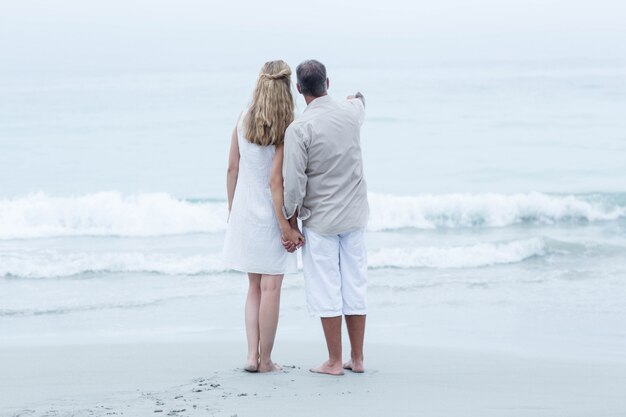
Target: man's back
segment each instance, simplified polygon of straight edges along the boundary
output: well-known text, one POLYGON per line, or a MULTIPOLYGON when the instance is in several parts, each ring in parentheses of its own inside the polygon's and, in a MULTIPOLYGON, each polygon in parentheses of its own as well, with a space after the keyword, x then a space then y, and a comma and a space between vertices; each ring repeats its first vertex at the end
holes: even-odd
POLYGON ((297 207, 304 226, 320 234, 337 234, 359 229, 365 227, 368 217, 367 191, 364 176, 360 140, 360 128, 364 118, 364 107, 361 100, 355 99, 339 102, 326 95, 312 101, 303 114, 288 127, 285 137, 284 175, 286 216, 290 218, 297 207))

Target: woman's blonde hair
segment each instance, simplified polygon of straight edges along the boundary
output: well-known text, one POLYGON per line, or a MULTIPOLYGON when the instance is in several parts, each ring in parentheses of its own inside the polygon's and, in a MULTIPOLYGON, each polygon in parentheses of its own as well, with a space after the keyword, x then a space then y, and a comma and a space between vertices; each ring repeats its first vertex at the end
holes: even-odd
POLYGON ((294 103, 291 88, 291 70, 287 63, 281 60, 265 62, 261 70, 253 95, 251 105, 244 120, 244 131, 246 139, 252 143, 262 146, 279 145, 283 143, 285 132, 288 126, 294 120, 294 103))

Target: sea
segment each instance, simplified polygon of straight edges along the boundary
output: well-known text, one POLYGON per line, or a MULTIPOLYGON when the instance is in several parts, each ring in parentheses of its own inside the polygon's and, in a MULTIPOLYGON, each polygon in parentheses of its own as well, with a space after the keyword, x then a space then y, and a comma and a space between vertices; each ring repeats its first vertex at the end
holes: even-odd
MULTIPOLYGON (((617 64, 538 62, 489 64, 441 64, 396 68, 381 65, 369 68, 329 67, 330 94, 339 100, 359 90, 366 96, 367 113, 361 136, 371 215, 367 231, 370 313, 367 338, 393 344, 409 344, 503 350, 534 354, 626 360, 626 66, 617 64)), ((227 217, 225 179, 230 134, 241 111, 248 104, 257 73, 255 68, 185 72, 114 72, 13 74, 0 79, 0 347, 81 343, 119 343, 130 340, 207 340, 232 337, 244 347, 243 310, 247 280, 243 274, 225 269, 220 259, 227 217)), ((285 278, 279 338, 322 338, 302 331, 302 320, 313 320, 306 313, 302 272, 285 278)), ((301 97, 297 99, 297 114, 306 107, 301 97)))

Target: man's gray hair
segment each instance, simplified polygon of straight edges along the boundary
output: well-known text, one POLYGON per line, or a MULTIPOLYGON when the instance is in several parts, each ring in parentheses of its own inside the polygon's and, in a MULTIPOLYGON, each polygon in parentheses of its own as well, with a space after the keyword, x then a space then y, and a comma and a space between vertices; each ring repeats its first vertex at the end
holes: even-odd
POLYGON ((300 87, 300 91, 304 95, 319 97, 326 93, 327 85, 326 67, 320 62, 316 60, 306 60, 298 65, 296 70, 297 78, 297 82, 300 87))

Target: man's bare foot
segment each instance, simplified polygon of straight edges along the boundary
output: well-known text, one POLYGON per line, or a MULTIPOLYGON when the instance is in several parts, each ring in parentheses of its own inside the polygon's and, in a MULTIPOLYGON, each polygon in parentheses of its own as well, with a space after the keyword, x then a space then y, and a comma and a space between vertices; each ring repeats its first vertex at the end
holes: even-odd
POLYGON ((320 366, 316 368, 311 368, 309 372, 339 376, 344 375, 344 373, 340 363, 334 364, 329 363, 329 361, 326 361, 320 366))
POLYGON ((266 364, 260 363, 258 368, 258 372, 264 373, 269 372, 280 372, 283 370, 281 366, 276 363, 270 362, 266 364))
POLYGON ((351 360, 345 363, 344 362, 343 369, 345 369, 350 370, 355 373, 362 373, 364 372, 364 368, 362 360, 351 360))

